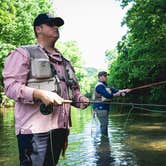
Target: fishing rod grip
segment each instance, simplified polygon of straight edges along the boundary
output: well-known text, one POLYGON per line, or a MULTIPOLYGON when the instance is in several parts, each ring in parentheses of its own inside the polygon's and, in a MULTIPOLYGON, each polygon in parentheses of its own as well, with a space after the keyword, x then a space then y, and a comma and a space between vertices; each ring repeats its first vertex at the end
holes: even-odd
POLYGON ((64 99, 63 101, 64 105, 66 103, 67 104, 68 103, 72 103, 73 101, 72 100, 68 100, 64 99))

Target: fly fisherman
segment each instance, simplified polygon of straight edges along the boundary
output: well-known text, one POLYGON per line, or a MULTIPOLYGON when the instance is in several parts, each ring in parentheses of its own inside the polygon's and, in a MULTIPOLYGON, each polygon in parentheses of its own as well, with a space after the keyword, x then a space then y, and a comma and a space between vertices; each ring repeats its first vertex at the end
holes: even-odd
POLYGON ((116 96, 121 96, 122 93, 127 93, 131 90, 127 89, 120 90, 109 87, 108 88, 107 81, 107 72, 103 71, 102 71, 98 73, 98 82, 95 87, 94 92, 94 94, 93 99, 98 101, 100 102, 96 102, 93 104, 93 108, 95 115, 96 113, 98 120, 99 118, 100 123, 100 127, 101 133, 103 136, 108 136, 108 115, 110 107, 110 105, 111 104, 107 103, 111 101, 109 100, 116 96))
POLYGON ((70 63, 54 46, 59 37, 59 28, 64 24, 64 20, 59 17, 55 17, 50 14, 43 13, 37 16, 34 21, 34 30, 37 40, 37 44, 18 47, 12 52, 8 56, 5 62, 3 73, 5 89, 5 94, 10 98, 15 100, 15 127, 18 143, 19 150, 20 166, 55 166, 58 162, 60 154, 63 153, 67 145, 67 140, 69 132, 69 128, 71 127, 70 104, 64 103, 64 100, 68 100, 77 101, 73 105, 74 107, 85 109, 88 105, 89 100, 80 93, 79 87, 74 70, 70 63))

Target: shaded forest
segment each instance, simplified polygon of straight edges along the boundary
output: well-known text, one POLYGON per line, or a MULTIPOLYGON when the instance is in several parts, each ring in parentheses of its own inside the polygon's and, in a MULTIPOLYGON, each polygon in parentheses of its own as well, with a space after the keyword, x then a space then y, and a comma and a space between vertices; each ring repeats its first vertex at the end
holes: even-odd
MULTIPOLYGON (((112 52, 108 50, 106 52, 106 57, 108 62, 108 69, 110 74, 109 83, 116 87, 131 88, 140 86, 156 82, 165 81, 166 79, 166 15, 166 1, 162 0, 122 0, 121 3, 122 8, 126 8, 129 4, 131 6, 122 22, 122 25, 127 25, 128 29, 128 33, 123 36, 122 40, 118 42, 117 49, 117 56, 113 56, 112 52), (109 63, 110 61, 113 63, 109 63)), ((165 94, 166 90, 166 86, 164 83, 163 85, 155 86, 148 88, 138 90, 128 95, 128 101, 132 102, 147 103, 166 104, 166 96, 165 94)))

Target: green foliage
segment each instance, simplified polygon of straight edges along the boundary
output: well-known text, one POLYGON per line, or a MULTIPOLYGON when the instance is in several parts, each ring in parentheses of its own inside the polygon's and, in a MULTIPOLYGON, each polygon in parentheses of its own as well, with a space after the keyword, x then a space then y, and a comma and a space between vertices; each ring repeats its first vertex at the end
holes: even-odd
POLYGON ((2 13, 0 13, 0 17, 4 18, 3 19, 1 26, 0 33, 2 34, 0 40, 4 42, 2 43, 9 43, 13 45, 17 46, 29 43, 32 43, 34 40, 33 26, 32 28, 33 19, 41 12, 51 11, 51 5, 48 1, 44 0, 34 1, 36 0, 24 1, 26 0, 10 1, 10 2, 7 0, 3 2, 3 6, 8 6, 7 10, 3 10, 5 11, 2 13))
POLYGON ((81 83, 84 88, 84 93, 87 97, 91 99, 92 97, 92 96, 96 82, 97 82, 97 69, 90 67, 86 67, 85 70, 86 72, 84 76, 84 79, 83 80, 85 81, 81 82, 81 83))
POLYGON ((3 94, 5 93, 0 93, 1 102, 0 102, 2 107, 13 107, 14 105, 14 100, 9 99, 6 95, 3 94))
POLYGON ((3 35, 4 31, 9 31, 8 27, 7 29, 8 25, 8 24, 12 24, 14 17, 15 19, 15 14, 16 10, 14 6, 14 0, 1 0, 0 3, 1 1, 0 6, 0 41, 2 37, 3 39, 3 35))
POLYGON ((81 55, 81 51, 80 53, 78 46, 77 48, 77 44, 76 41, 70 41, 62 43, 58 42, 57 48, 58 47, 63 55, 73 63, 75 67, 80 67, 81 62, 82 64, 81 55))
MULTIPOLYGON (((164 80, 166 80, 166 75, 165 77, 166 69, 166 33, 166 13, 165 11, 166 7, 166 3, 164 3, 164 0, 156 0, 158 1, 150 0, 122 0, 121 6, 125 7, 130 3, 132 3, 132 7, 128 11, 124 19, 122 24, 126 24, 129 28, 128 32, 117 45, 118 57, 113 63, 111 61, 111 68, 108 69, 111 74, 109 78, 109 82, 119 88, 124 88, 128 87, 130 88, 164 80)), ((133 93, 133 95, 137 95, 137 101, 154 103, 165 103, 166 99, 166 95, 164 94, 166 90, 166 85, 145 89, 139 92, 133 93)), ((131 94, 130 101, 135 101, 135 99, 131 94)), ((109 54, 107 56, 111 57, 109 54)))
POLYGON ((0 74, 1 72, 0 77, 0 93, 3 89, 3 83, 2 72, 4 61, 6 57, 7 53, 8 55, 9 49, 10 51, 15 47, 13 45, 9 44, 1 43, 1 40, 0 42, 0 51, 1 49, 0 54, 0 74))
POLYGON ((114 60, 115 62, 115 60, 118 56, 117 50, 113 49, 115 50, 106 50, 105 53, 106 62, 108 65, 109 68, 113 62, 114 60))

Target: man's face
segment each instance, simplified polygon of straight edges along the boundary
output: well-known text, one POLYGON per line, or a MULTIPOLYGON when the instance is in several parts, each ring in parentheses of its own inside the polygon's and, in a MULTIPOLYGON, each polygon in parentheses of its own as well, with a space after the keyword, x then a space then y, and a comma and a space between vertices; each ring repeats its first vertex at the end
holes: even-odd
POLYGON ((106 82, 107 80, 107 75, 103 75, 99 77, 99 80, 102 82, 106 82))
POLYGON ((39 38, 40 36, 44 39, 56 39, 56 41, 59 37, 59 27, 54 24, 54 22, 50 22, 46 23, 36 27, 36 30, 39 38))

